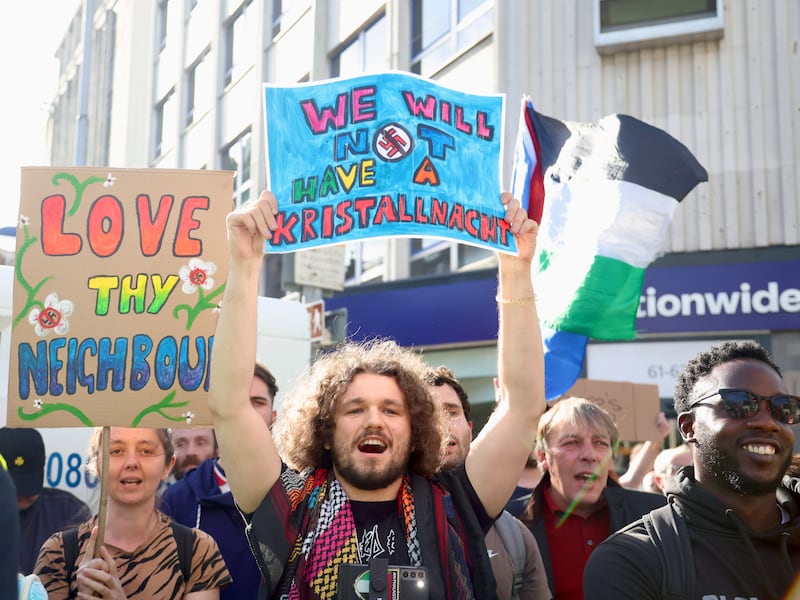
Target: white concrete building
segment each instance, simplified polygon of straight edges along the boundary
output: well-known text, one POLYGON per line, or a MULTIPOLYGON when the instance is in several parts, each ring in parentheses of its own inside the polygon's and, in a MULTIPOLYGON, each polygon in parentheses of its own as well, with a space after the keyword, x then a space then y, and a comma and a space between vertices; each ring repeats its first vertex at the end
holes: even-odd
MULTIPOLYGON (((51 119, 52 164, 73 164, 76 140, 84 136, 86 165, 230 169, 236 171, 236 202, 244 201, 266 186, 261 95, 261 82, 296 82, 389 69, 408 70, 469 92, 507 94, 505 170, 508 174, 520 98, 528 93, 541 113, 566 120, 592 121, 612 112, 628 113, 668 131, 687 145, 709 171, 709 183, 702 184, 680 204, 662 257, 648 272, 643 297, 651 293, 653 312, 644 304, 636 353, 647 358, 639 371, 593 371, 591 358, 606 353, 601 343, 589 354, 587 372, 593 377, 656 382, 668 389, 671 367, 687 358, 674 342, 696 341, 703 348, 709 339, 751 337, 766 343, 786 370, 800 370, 800 299, 767 314, 742 305, 715 316, 691 303, 692 294, 718 299, 720 294, 771 293, 800 294, 800 60, 800 4, 794 0, 695 0, 679 3, 652 0, 152 0, 85 0, 83 5, 93 16, 87 37, 80 11, 66 32, 62 49, 62 71, 51 119), (81 83, 82 65, 90 62, 89 78, 81 83)), ((328 300, 329 306, 348 308, 349 334, 384 333, 425 349, 430 362, 446 362, 463 378, 474 401, 489 411, 494 363, 493 256, 488 252, 441 240, 372 240, 347 248, 347 289, 328 300)), ((280 258, 266 261, 264 288, 271 295, 283 294, 280 258)))

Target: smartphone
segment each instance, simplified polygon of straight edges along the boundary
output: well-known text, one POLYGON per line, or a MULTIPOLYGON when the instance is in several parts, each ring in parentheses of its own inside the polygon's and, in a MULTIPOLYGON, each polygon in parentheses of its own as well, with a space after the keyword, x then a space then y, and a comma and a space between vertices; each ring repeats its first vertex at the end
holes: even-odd
POLYGON ((338 591, 337 600, 369 600, 371 591, 376 593, 372 596, 381 600, 429 600, 429 590, 427 578, 427 570, 423 567, 413 567, 389 565, 387 569, 387 578, 385 584, 381 583, 378 590, 371 590, 370 573, 370 565, 362 564, 344 564, 339 566, 338 591))

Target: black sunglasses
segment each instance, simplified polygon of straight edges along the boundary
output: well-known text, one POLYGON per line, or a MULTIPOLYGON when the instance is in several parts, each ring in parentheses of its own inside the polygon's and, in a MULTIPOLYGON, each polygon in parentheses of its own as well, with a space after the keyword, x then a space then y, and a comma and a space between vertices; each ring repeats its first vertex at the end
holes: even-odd
POLYGON ((738 389, 722 388, 689 403, 688 408, 692 408, 704 401, 718 394, 722 400, 722 405, 730 417, 739 419, 744 418, 751 418, 755 416, 759 408, 760 400, 767 400, 770 412, 774 418, 783 423, 792 425, 800 422, 800 397, 787 394, 778 394, 771 396, 760 396, 746 390, 738 389))

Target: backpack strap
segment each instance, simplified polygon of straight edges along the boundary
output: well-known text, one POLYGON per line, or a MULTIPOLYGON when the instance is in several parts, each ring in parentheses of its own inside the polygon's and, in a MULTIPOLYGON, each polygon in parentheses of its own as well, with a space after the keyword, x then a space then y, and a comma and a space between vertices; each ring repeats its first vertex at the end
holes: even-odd
POLYGON ((662 567, 662 592, 663 598, 678 600, 694 597, 695 579, 695 571, 689 531, 684 518, 674 505, 670 503, 643 516, 643 524, 657 552, 662 567))
MULTIPOLYGON (((172 520, 171 524, 173 535, 176 541, 179 564, 184 581, 188 583, 191 572, 194 540, 195 535, 193 530, 172 520)), ((78 554, 78 528, 71 528, 63 531, 62 534, 66 581, 69 586, 78 554)))
POLYGON ((188 585, 192 565, 193 547, 195 537, 195 533, 193 529, 185 526, 173 520, 171 525, 176 544, 179 563, 184 582, 188 585))
POLYGON ((79 550, 78 545, 78 528, 74 527, 62 531, 62 541, 65 566, 65 575, 67 586, 69 587, 72 577, 79 550))
POLYGON ((515 517, 510 513, 504 510, 496 520, 495 525, 502 542, 510 556, 514 566, 514 573, 511 599, 517 599, 522 586, 526 555, 522 533, 515 517))

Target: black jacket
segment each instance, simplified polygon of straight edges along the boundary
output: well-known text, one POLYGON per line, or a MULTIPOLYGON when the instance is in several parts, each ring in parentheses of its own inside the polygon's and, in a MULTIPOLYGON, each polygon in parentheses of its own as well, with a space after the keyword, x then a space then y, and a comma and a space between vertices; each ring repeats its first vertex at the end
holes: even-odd
POLYGON ((27 575, 33 572, 41 546, 53 533, 75 526, 91 518, 92 514, 88 506, 74 495, 61 489, 44 487, 40 492, 37 500, 29 507, 19 512, 20 526, 20 572, 27 575))
MULTIPOLYGON (((610 520, 610 534, 638 519, 643 515, 656 508, 665 505, 666 499, 659 495, 622 488, 617 482, 610 478, 603 492, 603 496, 607 502, 610 520)), ((542 557, 551 591, 555 589, 553 582, 552 569, 542 507, 545 501, 543 496, 545 487, 550 483, 549 473, 546 473, 533 493, 531 511, 526 510, 521 518, 529 527, 536 538, 542 557)))
MULTIPOLYGON (((693 564, 696 576, 693 598, 742 598, 768 600, 783 598, 800 570, 800 517, 798 510, 800 480, 786 477, 778 490, 776 500, 788 517, 788 523, 765 533, 754 533, 741 519, 695 481, 693 467, 684 467, 668 491, 668 499, 684 514, 691 545, 691 556, 675 556, 670 559, 693 564)), ((604 542, 591 555, 584 574, 585 599, 590 600, 617 598, 662 599, 662 579, 664 571, 657 552, 641 521, 637 521, 604 542)))

